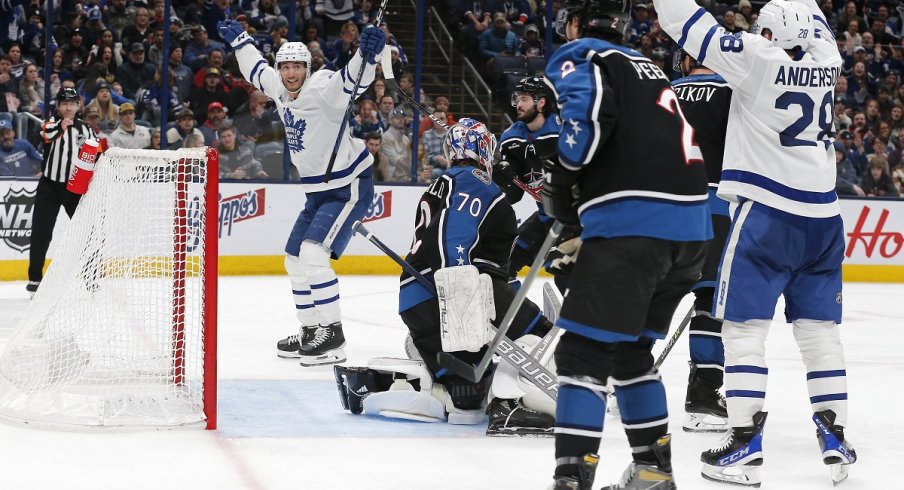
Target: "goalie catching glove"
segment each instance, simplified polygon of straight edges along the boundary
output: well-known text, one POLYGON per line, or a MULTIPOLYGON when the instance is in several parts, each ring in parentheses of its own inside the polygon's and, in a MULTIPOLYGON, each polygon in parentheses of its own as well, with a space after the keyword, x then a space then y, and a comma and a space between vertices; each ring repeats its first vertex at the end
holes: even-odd
POLYGON ((492 281, 488 275, 479 273, 473 265, 445 267, 434 273, 438 301, 442 348, 446 352, 455 352, 459 351, 478 352, 493 339, 491 320, 495 319, 495 308, 492 281))

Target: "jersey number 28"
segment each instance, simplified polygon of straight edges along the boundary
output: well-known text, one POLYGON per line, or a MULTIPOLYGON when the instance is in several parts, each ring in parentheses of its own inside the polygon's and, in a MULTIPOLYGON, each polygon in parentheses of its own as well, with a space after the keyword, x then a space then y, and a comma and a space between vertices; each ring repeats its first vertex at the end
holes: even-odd
POLYGON ((819 130, 815 139, 823 142, 827 147, 832 136, 833 112, 832 91, 826 93, 818 108, 819 113, 815 115, 816 103, 807 93, 789 91, 784 93, 776 99, 775 109, 790 110, 792 106, 799 106, 801 110, 801 116, 789 126, 780 132, 780 144, 785 147, 806 146, 818 146, 816 141, 797 138, 800 134, 810 127, 815 117, 819 130))

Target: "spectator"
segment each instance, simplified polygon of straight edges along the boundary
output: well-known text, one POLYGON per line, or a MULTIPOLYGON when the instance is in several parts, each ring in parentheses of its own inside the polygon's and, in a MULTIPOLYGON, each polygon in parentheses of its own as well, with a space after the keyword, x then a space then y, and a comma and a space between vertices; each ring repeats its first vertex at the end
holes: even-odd
POLYGON ((339 35, 343 25, 353 19, 354 13, 354 4, 353 0, 316 0, 314 9, 316 14, 322 17, 325 34, 327 37, 339 35))
POLYGON ((522 39, 519 47, 517 53, 526 57, 540 57, 545 56, 545 50, 543 40, 540 39, 539 32, 539 28, 533 24, 528 24, 525 31, 524 38, 522 39))
POLYGON ((904 126, 904 108, 896 103, 891 109, 889 116, 889 122, 892 132, 893 137, 897 137, 896 136, 904 126))
POLYGON ((390 180, 389 172, 390 172, 388 159, 381 151, 382 134, 378 132, 373 132, 366 135, 365 140, 365 145, 367 149, 374 158, 374 177, 376 182, 385 182, 390 180))
MULTIPOLYGON (((453 115, 449 110, 449 99, 444 96, 437 96, 434 102, 434 109, 442 112, 446 114, 446 124, 450 127, 456 123, 456 120, 453 115)), ((425 116, 420 120, 419 127, 419 136, 423 136, 425 132, 433 128, 433 123, 431 119, 425 116)))
POLYGON ((217 148, 220 159, 220 177, 235 179, 265 179, 270 176, 263 170, 260 162, 253 158, 252 151, 249 147, 237 144, 236 132, 234 127, 230 125, 223 125, 219 131, 219 144, 217 148))
POLYGON ((652 20, 650 19, 649 10, 646 4, 638 3, 633 7, 633 19, 630 23, 628 30, 628 42, 633 45, 636 45, 642 35, 650 32, 652 28, 652 20))
POLYGON ((194 112, 199 123, 203 123, 207 118, 207 108, 214 102, 219 102, 221 106, 227 102, 227 95, 222 85, 221 73, 219 69, 211 67, 205 71, 204 86, 200 88, 195 87, 192 92, 191 99, 191 107, 194 112))
POLYGON ((499 10, 506 15, 507 21, 512 24, 521 25, 525 24, 534 20, 529 3, 525 0, 502 0, 499 10))
POLYGON ((84 72, 84 61, 86 60, 89 51, 83 41, 83 36, 80 29, 75 29, 69 34, 68 43, 61 48, 64 55, 65 62, 76 78, 81 77, 84 72))
POLYGON ((136 43, 143 44, 147 38, 149 31, 150 15, 147 9, 143 7, 138 7, 135 12, 134 21, 124 27, 121 33, 122 42, 126 46, 130 46, 136 43))
POLYGON ((85 43, 90 46, 96 45, 105 27, 102 21, 100 7, 95 6, 88 9, 86 25, 83 30, 85 43))
POLYGON ((136 114, 134 105, 128 102, 123 104, 119 107, 119 118, 120 124, 110 135, 108 139, 111 147, 115 147, 131 149, 142 149, 148 147, 151 142, 151 134, 149 129, 135 124, 135 118, 136 114))
POLYGON ((163 53, 163 25, 152 27, 149 31, 146 41, 147 51, 146 58, 148 62, 155 66, 160 66, 164 58, 163 53))
POLYGON ((19 87, 19 93, 20 107, 17 109, 21 112, 29 112, 38 115, 42 113, 44 102, 44 82, 39 76, 38 69, 36 65, 32 63, 27 63, 23 78, 20 82, 19 87))
POLYGON ((251 9, 249 21, 252 26, 264 32, 268 32, 272 27, 275 22, 281 18, 285 20, 285 17, 281 17, 281 12, 279 7, 274 0, 258 0, 256 7, 251 9))
POLYGON ((379 112, 378 116, 383 130, 384 132, 390 128, 390 116, 395 108, 394 98, 390 95, 385 93, 379 100, 379 112))
POLYGON ((331 60, 334 56, 324 38, 320 36, 320 34, 316 25, 312 23, 306 29, 302 40, 306 45, 312 41, 316 41, 324 52, 325 57, 331 60))
POLYGON ((844 104, 840 102, 835 103, 834 127, 838 130, 847 129, 853 124, 851 119, 846 113, 846 108, 844 104))
POLYGON ((181 148, 197 148, 204 147, 204 141, 203 136, 199 136, 195 134, 188 134, 182 142, 181 148))
POLYGON ((723 16, 723 20, 722 24, 726 32, 734 34, 735 33, 743 32, 743 29, 736 25, 736 16, 735 12, 731 10, 727 10, 723 16))
POLYGON ((843 12, 839 17, 837 27, 837 32, 841 32, 847 29, 849 30, 851 22, 856 22, 854 29, 857 32, 863 32, 867 30, 866 22, 861 17, 857 15, 857 4, 853 1, 848 1, 845 6, 843 12))
POLYGON ((207 118, 199 128, 204 137, 204 142, 206 146, 216 146, 218 142, 217 138, 219 129, 224 123, 226 119, 226 110, 221 102, 211 102, 207 108, 207 118))
POLYGON ((352 122, 352 133, 354 137, 363 139, 367 135, 375 132, 379 133, 382 132, 382 126, 378 117, 374 102, 370 99, 363 99, 359 101, 358 112, 352 122))
POLYGON ((96 97, 88 104, 87 109, 97 108, 100 119, 98 127, 99 132, 109 133, 114 130, 119 120, 118 112, 119 108, 112 100, 112 92, 110 87, 105 80, 97 84, 96 97))
POLYGON ((432 165, 426 164, 419 169, 417 181, 420 184, 428 184, 432 183, 434 170, 432 165))
POLYGON ((12 122, 13 118, 11 113, 0 113, 0 176, 34 177, 40 175, 40 166, 42 162, 42 155, 27 141, 15 138, 15 133, 12 122))
POLYGON ((411 142, 405 131, 405 112, 400 109, 394 109, 390 116, 390 127, 383 134, 381 145, 382 152, 386 155, 388 162, 387 172, 385 174, 387 181, 400 182, 410 181, 412 176, 411 161, 411 142))
POLYGON ((371 0, 362 0, 358 9, 354 13, 352 20, 359 30, 360 31, 367 25, 373 23, 374 18, 373 5, 371 0))
POLYGON ((345 67, 354 55, 358 48, 359 40, 359 33, 357 28, 353 22, 347 22, 342 25, 340 33, 340 38, 335 41, 331 47, 335 57, 331 60, 333 65, 337 70, 345 67))
POLYGON ((315 73, 321 69, 326 65, 326 61, 325 56, 323 52, 320 48, 313 48, 309 50, 311 54, 311 74, 315 73))
POLYGON ((877 133, 880 120, 879 102, 875 99, 869 99, 866 104, 866 109, 865 113, 866 119, 866 124, 869 130, 874 133, 877 133))
MULTIPOLYGON (((241 106, 236 110, 235 125, 243 142, 254 143, 258 149, 265 144, 276 144, 281 138, 277 130, 279 123, 275 122, 275 116, 271 110, 266 108, 268 98, 262 91, 256 90, 250 96, 247 105, 241 106)), ((279 144, 279 150, 283 146, 279 144)))
POLYGON ((839 76, 836 81, 834 97, 835 97, 835 101, 851 107, 858 105, 853 95, 848 94, 848 83, 847 78, 843 76, 839 76))
POLYGON ((492 13, 491 9, 486 8, 481 0, 460 0, 461 4, 461 10, 464 11, 462 22, 463 26, 463 33, 468 37, 475 38, 490 27, 490 22, 492 13))
POLYGON ((126 6, 128 0, 110 0, 106 9, 102 16, 104 24, 109 28, 118 33, 121 33, 127 25, 131 23, 129 16, 128 10, 126 6))
MULTIPOLYGON (((160 96, 162 89, 162 73, 160 69, 157 69, 154 74, 153 81, 141 89, 136 96, 137 104, 137 114, 139 114, 141 119, 156 125, 160 124, 161 116, 160 96)), ((170 89, 169 96, 169 103, 167 109, 167 120, 172 121, 182 109, 183 105, 179 100, 173 90, 175 81, 173 76, 169 76, 169 83, 170 89)))
POLYGON ((184 55, 183 63, 190 67, 194 71, 201 69, 207 66, 208 62, 207 58, 211 51, 217 49, 225 53, 225 47, 221 42, 209 40, 207 31, 205 27, 201 25, 192 26, 192 42, 185 47, 183 55, 184 55))
MULTIPOLYGON (((436 178, 449 169, 449 163, 445 156, 443 149, 443 142, 446 136, 447 130, 441 126, 431 121, 433 125, 432 130, 424 132, 422 140, 425 150, 425 162, 433 166, 436 178)), ((446 121, 446 113, 435 108, 432 115, 442 121, 446 121)))
POLYGON ((868 73, 864 61, 855 63, 851 74, 848 78, 848 94, 853 95, 855 102, 860 105, 865 104, 867 100, 876 96, 876 84, 872 76, 868 73))
POLYGON ((836 169, 836 193, 841 196, 847 195, 850 196, 858 196, 863 197, 865 194, 860 186, 858 185, 859 179, 855 170, 852 164, 845 156, 846 151, 843 145, 836 142, 835 145, 836 169))
POLYGON ((516 35, 510 31, 509 25, 506 20, 505 14, 498 12, 493 15, 492 29, 485 30, 480 36, 479 41, 479 50, 483 63, 490 67, 496 55, 512 55, 516 52, 518 45, 518 39, 516 35))
POLYGON ((155 128, 151 133, 150 143, 146 149, 155 150, 161 150, 161 132, 159 128, 155 128))
POLYGON ((139 43, 134 43, 130 45, 128 61, 117 68, 116 79, 123 85, 123 93, 126 98, 136 100, 136 94, 143 84, 154 78, 155 67, 149 63, 145 62, 145 53, 143 45, 139 43))
POLYGON ((7 57, 9 60, 11 65, 10 72, 11 76, 17 80, 21 80, 24 73, 25 63, 22 58, 22 51, 21 44, 16 41, 12 42, 7 50, 7 57))
POLYGON ((892 181, 896 189, 900 195, 904 194, 904 165, 899 164, 891 169, 891 175, 892 181))
MULTIPOLYGON (((196 88, 202 88, 209 69, 214 68, 220 72, 220 77, 225 89, 232 84, 227 82, 227 76, 230 82, 231 80, 231 75, 223 69, 225 58, 225 52, 219 49, 212 49, 207 56, 207 66, 199 70, 194 74, 193 85, 196 88)), ((191 91, 187 94, 181 95, 184 97, 191 94, 191 91)))
POLYGON ((169 66, 172 74, 179 99, 184 102, 190 95, 193 84, 194 75, 191 69, 182 62, 183 58, 183 50, 180 46, 171 47, 169 59, 169 66))
POLYGON ((899 193, 891 179, 888 168, 888 162, 884 155, 877 155, 870 162, 868 170, 862 177, 860 186, 867 197, 899 197, 899 193))
MULTIPOLYGON (((735 25, 743 31, 748 31, 752 22, 749 22, 752 14, 752 5, 750 0, 740 0, 738 4, 738 11, 735 15, 735 25)), ((829 3, 831 6, 831 0, 827 0, 829 3)))
POLYGON ((849 54, 854 52, 855 48, 862 47, 862 39, 858 25, 858 21, 852 20, 846 24, 847 26, 843 33, 845 44, 845 52, 849 54))
MULTIPOLYGON (((858 178, 868 163, 866 153, 862 143, 862 138, 860 134, 864 130, 856 127, 854 132, 846 130, 840 132, 838 136, 838 140, 841 144, 844 151, 844 156, 852 165, 858 178)), ((862 113, 857 115, 862 117, 862 113)), ((857 124, 855 116, 855 126, 857 124)))
POLYGON ((178 115, 176 125, 168 130, 166 134, 167 137, 168 149, 176 149, 182 147, 184 139, 189 135, 195 134, 203 140, 203 135, 195 126, 195 113, 190 109, 183 109, 178 115))
POLYGON ((383 30, 386 36, 387 44, 390 48, 395 47, 398 51, 399 62, 403 68, 407 65, 408 60, 406 55, 401 45, 397 40, 390 30, 387 22, 384 18, 381 22, 379 27, 383 30))
POLYGON ((51 72, 49 77, 44 74, 43 78, 51 83, 51 97, 54 98, 59 90, 62 79, 71 79, 73 75, 67 68, 65 65, 63 49, 58 48, 53 51, 51 59, 51 72))
POLYGON ((85 121, 87 125, 91 128, 98 137, 106 137, 106 134, 102 134, 100 126, 102 117, 100 109, 96 105, 85 108, 85 121))

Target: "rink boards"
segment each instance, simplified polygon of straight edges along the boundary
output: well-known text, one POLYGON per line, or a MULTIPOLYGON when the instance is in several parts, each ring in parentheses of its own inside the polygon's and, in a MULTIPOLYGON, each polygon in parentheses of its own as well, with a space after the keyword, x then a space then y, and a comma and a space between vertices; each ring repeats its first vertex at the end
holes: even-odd
MULTIPOLYGON (((301 187, 290 183, 254 181, 220 184, 219 233, 220 275, 283 274, 283 248, 289 232, 305 201, 301 187)), ((904 200, 868 199, 843 199, 841 205, 845 228, 846 252, 844 279, 850 281, 885 282, 904 282, 904 200)), ((25 280, 36 180, 0 180, 0 280, 25 280)), ((421 185, 376 185, 374 201, 365 219, 366 227, 402 256, 408 250, 414 226, 417 203, 424 190, 421 185)), ((401 270, 369 242, 356 236, 351 241, 342 258, 334 263, 338 272, 348 274, 397 274, 401 270)), ((515 207, 519 220, 527 217, 536 209, 535 202, 526 197, 515 207)), ((69 220, 61 210, 54 232, 54 238, 62 237, 69 220)), ((55 238, 47 256, 51 258, 62 241, 55 238)), ((140 216, 136 216, 136 226, 140 226, 140 216)))

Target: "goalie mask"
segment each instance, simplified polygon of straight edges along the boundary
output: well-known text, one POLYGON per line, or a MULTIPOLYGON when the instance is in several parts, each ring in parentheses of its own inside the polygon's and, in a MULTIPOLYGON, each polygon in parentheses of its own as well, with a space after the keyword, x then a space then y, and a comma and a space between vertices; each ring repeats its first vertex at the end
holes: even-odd
POLYGON ((492 172, 493 157, 496 149, 496 138, 483 123, 471 118, 462 118, 458 123, 451 127, 444 138, 443 145, 444 156, 451 162, 465 160, 470 160, 477 164, 491 176, 492 172))
POLYGON ((768 29, 772 36, 772 44, 780 48, 788 50, 798 47, 805 48, 809 39, 814 33, 813 19, 810 10, 806 5, 785 0, 772 0, 763 7, 760 12, 753 30, 758 35, 762 35, 764 29, 768 29))

